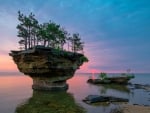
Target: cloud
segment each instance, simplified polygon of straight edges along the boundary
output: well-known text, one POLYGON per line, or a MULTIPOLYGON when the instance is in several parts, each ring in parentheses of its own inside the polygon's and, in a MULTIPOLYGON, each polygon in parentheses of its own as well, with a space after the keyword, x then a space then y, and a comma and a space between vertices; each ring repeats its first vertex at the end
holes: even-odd
POLYGON ((150 54, 150 38, 149 40, 150 34, 149 30, 150 28, 150 2, 147 0, 138 0, 134 1, 128 0, 123 1, 119 0, 43 0, 38 0, 34 1, 28 0, 5 0, 4 2, 0 1, 0 35, 2 38, 0 54, 6 54, 10 49, 17 49, 18 47, 17 43, 19 39, 16 35, 17 35, 16 25, 18 24, 17 15, 17 11, 20 10, 25 14, 29 14, 31 11, 35 14, 37 19, 42 23, 47 21, 52 20, 64 27, 71 33, 78 32, 80 33, 82 38, 85 43, 85 53, 88 57, 90 61, 85 65, 86 70, 95 68, 101 70, 110 71, 117 70, 124 70, 124 68, 130 67, 137 71, 139 70, 147 72, 150 68, 150 64, 149 60, 150 54))

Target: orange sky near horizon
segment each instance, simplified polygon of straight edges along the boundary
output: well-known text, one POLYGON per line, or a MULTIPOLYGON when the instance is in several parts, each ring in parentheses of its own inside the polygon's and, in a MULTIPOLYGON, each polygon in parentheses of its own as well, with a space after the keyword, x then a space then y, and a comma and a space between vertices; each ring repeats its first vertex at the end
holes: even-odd
MULTIPOLYGON (((11 57, 12 56, 6 55, 1 55, 0 58, 0 72, 16 72, 20 71, 18 70, 16 65, 11 57)), ((99 73, 100 71, 101 70, 93 69, 89 69, 89 65, 92 65, 92 61, 91 63, 90 61, 85 63, 81 66, 80 65, 80 69, 76 70, 77 73, 94 73, 92 72, 96 73, 99 73)))
MULTIPOLYGON (((0 72, 19 72, 18 68, 17 70, 17 65, 16 65, 11 57, 12 56, 6 55, 1 55, 0 58, 0 72)), ((94 69, 89 69, 89 66, 92 65, 96 65, 94 62, 90 61, 85 63, 81 66, 80 65, 80 69, 76 70, 76 73, 96 73, 105 72, 102 70, 95 69, 93 68, 94 69)), ((107 73, 113 73, 113 71, 107 71, 107 73)), ((119 71, 114 70, 114 72, 118 72, 118 73, 121 71, 117 70, 119 71)))
POLYGON ((17 70, 18 72, 17 67, 10 56, 8 55, 9 56, 5 55, 1 55, 0 58, 0 72, 17 72, 17 70))
POLYGON ((12 50, 18 50, 19 46, 18 42, 21 38, 17 36, 18 32, 16 26, 20 23, 18 19, 18 11, 22 11, 20 12, 27 16, 32 12, 35 16, 35 18, 38 22, 40 24, 51 21, 59 25, 67 31, 70 35, 74 33, 79 33, 81 38, 84 43, 84 49, 85 55, 89 59, 89 63, 84 63, 75 73, 98 73, 102 72, 109 73, 127 73, 126 69, 131 69, 131 73, 150 73, 150 37, 150 31, 149 33, 150 25, 150 1, 146 0, 125 0, 120 2, 116 2, 116 0, 86 0, 49 0, 45 1, 37 0, 36 1, 30 0, 26 0, 23 2, 20 0, 12 0, 14 1, 6 0, 0 2, 0 16, 1 14, 0 23, 0 35, 1 39, 0 44, 0 72, 19 72, 16 65, 8 54, 12 50))

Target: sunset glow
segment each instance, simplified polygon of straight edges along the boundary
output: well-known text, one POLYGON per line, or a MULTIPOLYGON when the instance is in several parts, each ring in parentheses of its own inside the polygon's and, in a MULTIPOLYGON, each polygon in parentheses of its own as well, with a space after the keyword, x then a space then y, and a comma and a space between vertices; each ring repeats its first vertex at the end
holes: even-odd
POLYGON ((6 0, 4 1, 0 1, 0 16, 1 14, 0 23, 0 35, 1 39, 0 46, 0 72, 5 72, 9 71, 18 72, 18 70, 11 58, 8 54, 11 50, 16 50, 19 48, 16 25, 18 24, 17 15, 18 10, 28 15, 31 11, 34 13, 36 18, 40 21, 40 23, 51 20, 62 26, 70 33, 74 33, 78 32, 85 43, 85 56, 88 56, 89 62, 84 64, 77 72, 90 73, 95 69, 95 73, 104 72, 125 72, 129 67, 133 73, 139 72, 146 73, 150 72, 150 42, 150 31, 149 33, 150 25, 149 21, 150 19, 150 2, 147 0, 135 0, 137 1, 127 0, 123 1, 119 0, 85 0, 66 0, 62 1, 56 0, 43 0, 45 1, 38 0, 34 1, 28 0, 6 0))

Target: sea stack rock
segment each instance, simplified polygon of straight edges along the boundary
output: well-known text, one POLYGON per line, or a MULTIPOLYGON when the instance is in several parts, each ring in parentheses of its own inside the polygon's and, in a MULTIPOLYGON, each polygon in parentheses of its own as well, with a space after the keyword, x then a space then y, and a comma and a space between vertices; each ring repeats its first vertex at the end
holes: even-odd
POLYGON ((66 80, 72 77, 77 69, 79 69, 79 68, 83 63, 88 61, 86 57, 83 54, 70 52, 61 50, 55 49, 48 47, 37 46, 31 49, 20 51, 10 51, 12 52, 8 54, 11 56, 12 56, 13 60, 16 64, 20 72, 24 73, 25 75, 29 75, 33 80, 33 84, 32 88, 35 90, 64 90, 68 89, 68 85, 66 84, 66 80))

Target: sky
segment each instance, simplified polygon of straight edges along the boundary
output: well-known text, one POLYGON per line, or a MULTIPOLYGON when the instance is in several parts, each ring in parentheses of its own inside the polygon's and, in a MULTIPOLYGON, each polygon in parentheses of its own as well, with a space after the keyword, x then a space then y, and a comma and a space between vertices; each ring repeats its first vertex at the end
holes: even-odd
POLYGON ((0 46, 0 72, 17 72, 18 70, 12 59, 8 54, 12 50, 17 50, 19 47, 18 43, 19 39, 17 36, 17 31, 16 27, 19 22, 17 19, 18 13, 17 15, 18 9, 27 16, 30 12, 34 12, 36 18, 41 22, 47 22, 51 20, 64 27, 68 32, 73 33, 79 33, 82 39, 85 43, 85 49, 84 47, 85 54, 88 58, 89 62, 84 64, 78 71, 79 72, 126 72, 127 69, 131 69, 135 73, 150 73, 150 0, 0 0, 0 39, 1 37, 0 46))

